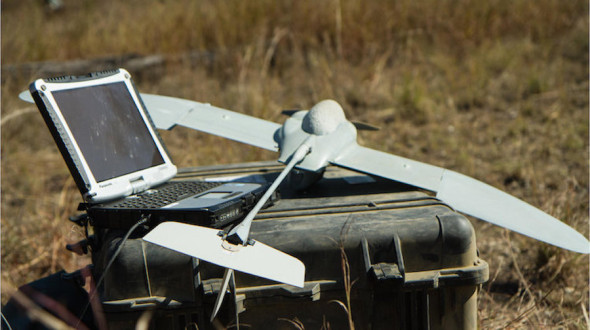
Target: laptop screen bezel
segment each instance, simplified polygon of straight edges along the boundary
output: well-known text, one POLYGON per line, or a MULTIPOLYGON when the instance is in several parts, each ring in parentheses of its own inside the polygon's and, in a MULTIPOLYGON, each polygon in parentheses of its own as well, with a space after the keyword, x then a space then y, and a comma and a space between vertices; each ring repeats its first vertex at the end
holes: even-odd
POLYGON ((55 81, 51 79, 39 79, 32 84, 31 92, 39 93, 51 118, 56 126, 60 127, 59 136, 67 147, 66 149, 71 159, 76 162, 76 166, 69 166, 71 170, 80 171, 79 176, 83 178, 84 186, 81 191, 86 201, 93 203, 108 201, 129 195, 165 182, 176 175, 177 169, 160 140, 140 97, 134 86, 129 73, 120 68, 115 74, 81 79, 73 79, 66 81, 55 81), (156 147, 161 156, 163 163, 112 178, 98 181, 92 172, 90 166, 73 134, 71 129, 55 98, 54 93, 75 89, 106 85, 116 83, 123 83, 130 95, 132 100, 156 147))

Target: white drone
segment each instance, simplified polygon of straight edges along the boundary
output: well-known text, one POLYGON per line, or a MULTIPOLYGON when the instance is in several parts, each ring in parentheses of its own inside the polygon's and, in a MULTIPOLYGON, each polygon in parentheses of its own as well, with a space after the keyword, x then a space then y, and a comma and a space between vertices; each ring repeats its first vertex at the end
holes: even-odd
MULTIPOLYGON (((436 197, 461 212, 550 244, 569 250, 585 254, 590 252, 590 242, 581 234, 561 221, 526 203, 485 183, 453 171, 360 146, 356 143, 357 132, 354 124, 347 120, 341 107, 337 102, 330 100, 322 101, 307 111, 298 111, 292 114, 283 125, 193 101, 157 95, 142 94, 142 99, 157 128, 171 130, 176 124, 270 150, 280 152, 279 161, 288 165, 245 219, 227 233, 214 229, 173 222, 164 222, 147 234, 144 240, 214 263, 226 268, 223 284, 211 318, 217 313, 230 279, 233 279, 233 269, 280 282, 303 287, 305 268, 300 261, 273 248, 249 238, 250 228, 253 218, 283 179, 293 167, 319 174, 330 164, 408 184, 436 193, 436 197)), ((25 94, 21 94, 22 99, 31 99, 25 94)))

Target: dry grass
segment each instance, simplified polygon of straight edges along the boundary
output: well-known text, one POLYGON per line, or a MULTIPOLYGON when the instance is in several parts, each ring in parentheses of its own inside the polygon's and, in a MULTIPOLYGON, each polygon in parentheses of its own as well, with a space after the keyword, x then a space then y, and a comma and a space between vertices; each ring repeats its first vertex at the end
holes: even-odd
MULTIPOLYGON (((62 12, 47 13, 38 1, 2 1, 2 64, 98 57, 115 54, 176 54, 194 50, 215 54, 211 60, 170 63, 156 75, 135 75, 140 90, 198 100, 279 122, 281 109, 306 108, 327 97, 340 101, 350 118, 379 125, 380 132, 363 132, 359 139, 365 145, 459 171, 497 186, 556 216, 588 236, 588 3, 583 1, 395 1, 325 1, 317 3, 298 1, 148 1, 67 1, 62 12)), ((6 301, 4 288, 12 288, 62 268, 73 270, 90 261, 64 252, 63 244, 82 238, 82 232, 65 219, 74 212, 80 197, 40 116, 24 109, 29 106, 14 97, 34 79, 34 75, 24 77, 2 76, 2 119, 13 117, 2 124, 2 302, 6 301)), ((588 328, 588 257, 564 251, 474 220, 481 257, 490 263, 491 280, 483 286, 479 302, 479 316, 481 328, 588 328)), ((163 135, 177 163, 187 166, 274 159, 274 154, 180 128, 163 135)))

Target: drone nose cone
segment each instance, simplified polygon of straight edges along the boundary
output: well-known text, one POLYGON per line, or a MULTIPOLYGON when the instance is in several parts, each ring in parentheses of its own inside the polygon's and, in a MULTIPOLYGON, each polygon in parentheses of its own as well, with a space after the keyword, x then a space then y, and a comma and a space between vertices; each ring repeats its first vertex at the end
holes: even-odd
POLYGON ((311 108, 302 121, 302 129, 309 134, 320 135, 328 134, 334 131, 341 123, 346 121, 343 109, 335 100, 323 100, 311 108))

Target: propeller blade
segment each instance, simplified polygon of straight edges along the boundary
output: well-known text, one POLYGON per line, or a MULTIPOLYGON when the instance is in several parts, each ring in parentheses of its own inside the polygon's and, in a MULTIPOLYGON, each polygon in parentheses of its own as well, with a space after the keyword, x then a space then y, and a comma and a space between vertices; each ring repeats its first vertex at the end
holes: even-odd
POLYGON ((302 262, 295 258, 260 242, 255 241, 254 244, 242 245, 232 245, 226 241, 218 234, 220 230, 173 222, 163 222, 142 238, 147 241, 208 262, 275 281, 300 287, 304 285, 305 266, 302 262))
POLYGON ((297 112, 302 110, 282 110, 281 113, 282 114, 290 117, 291 116, 297 112))
POLYGON ((355 121, 351 121, 357 130, 373 131, 377 131, 381 129, 380 128, 376 126, 366 123, 355 121))
POLYGON ((459 173, 416 161, 363 147, 354 144, 346 150, 332 162, 337 165, 369 174, 380 176, 435 192, 437 197, 457 210, 480 219, 556 246, 573 251, 586 254, 590 252, 590 242, 581 234, 569 226, 557 219, 513 196, 482 182, 459 173))

